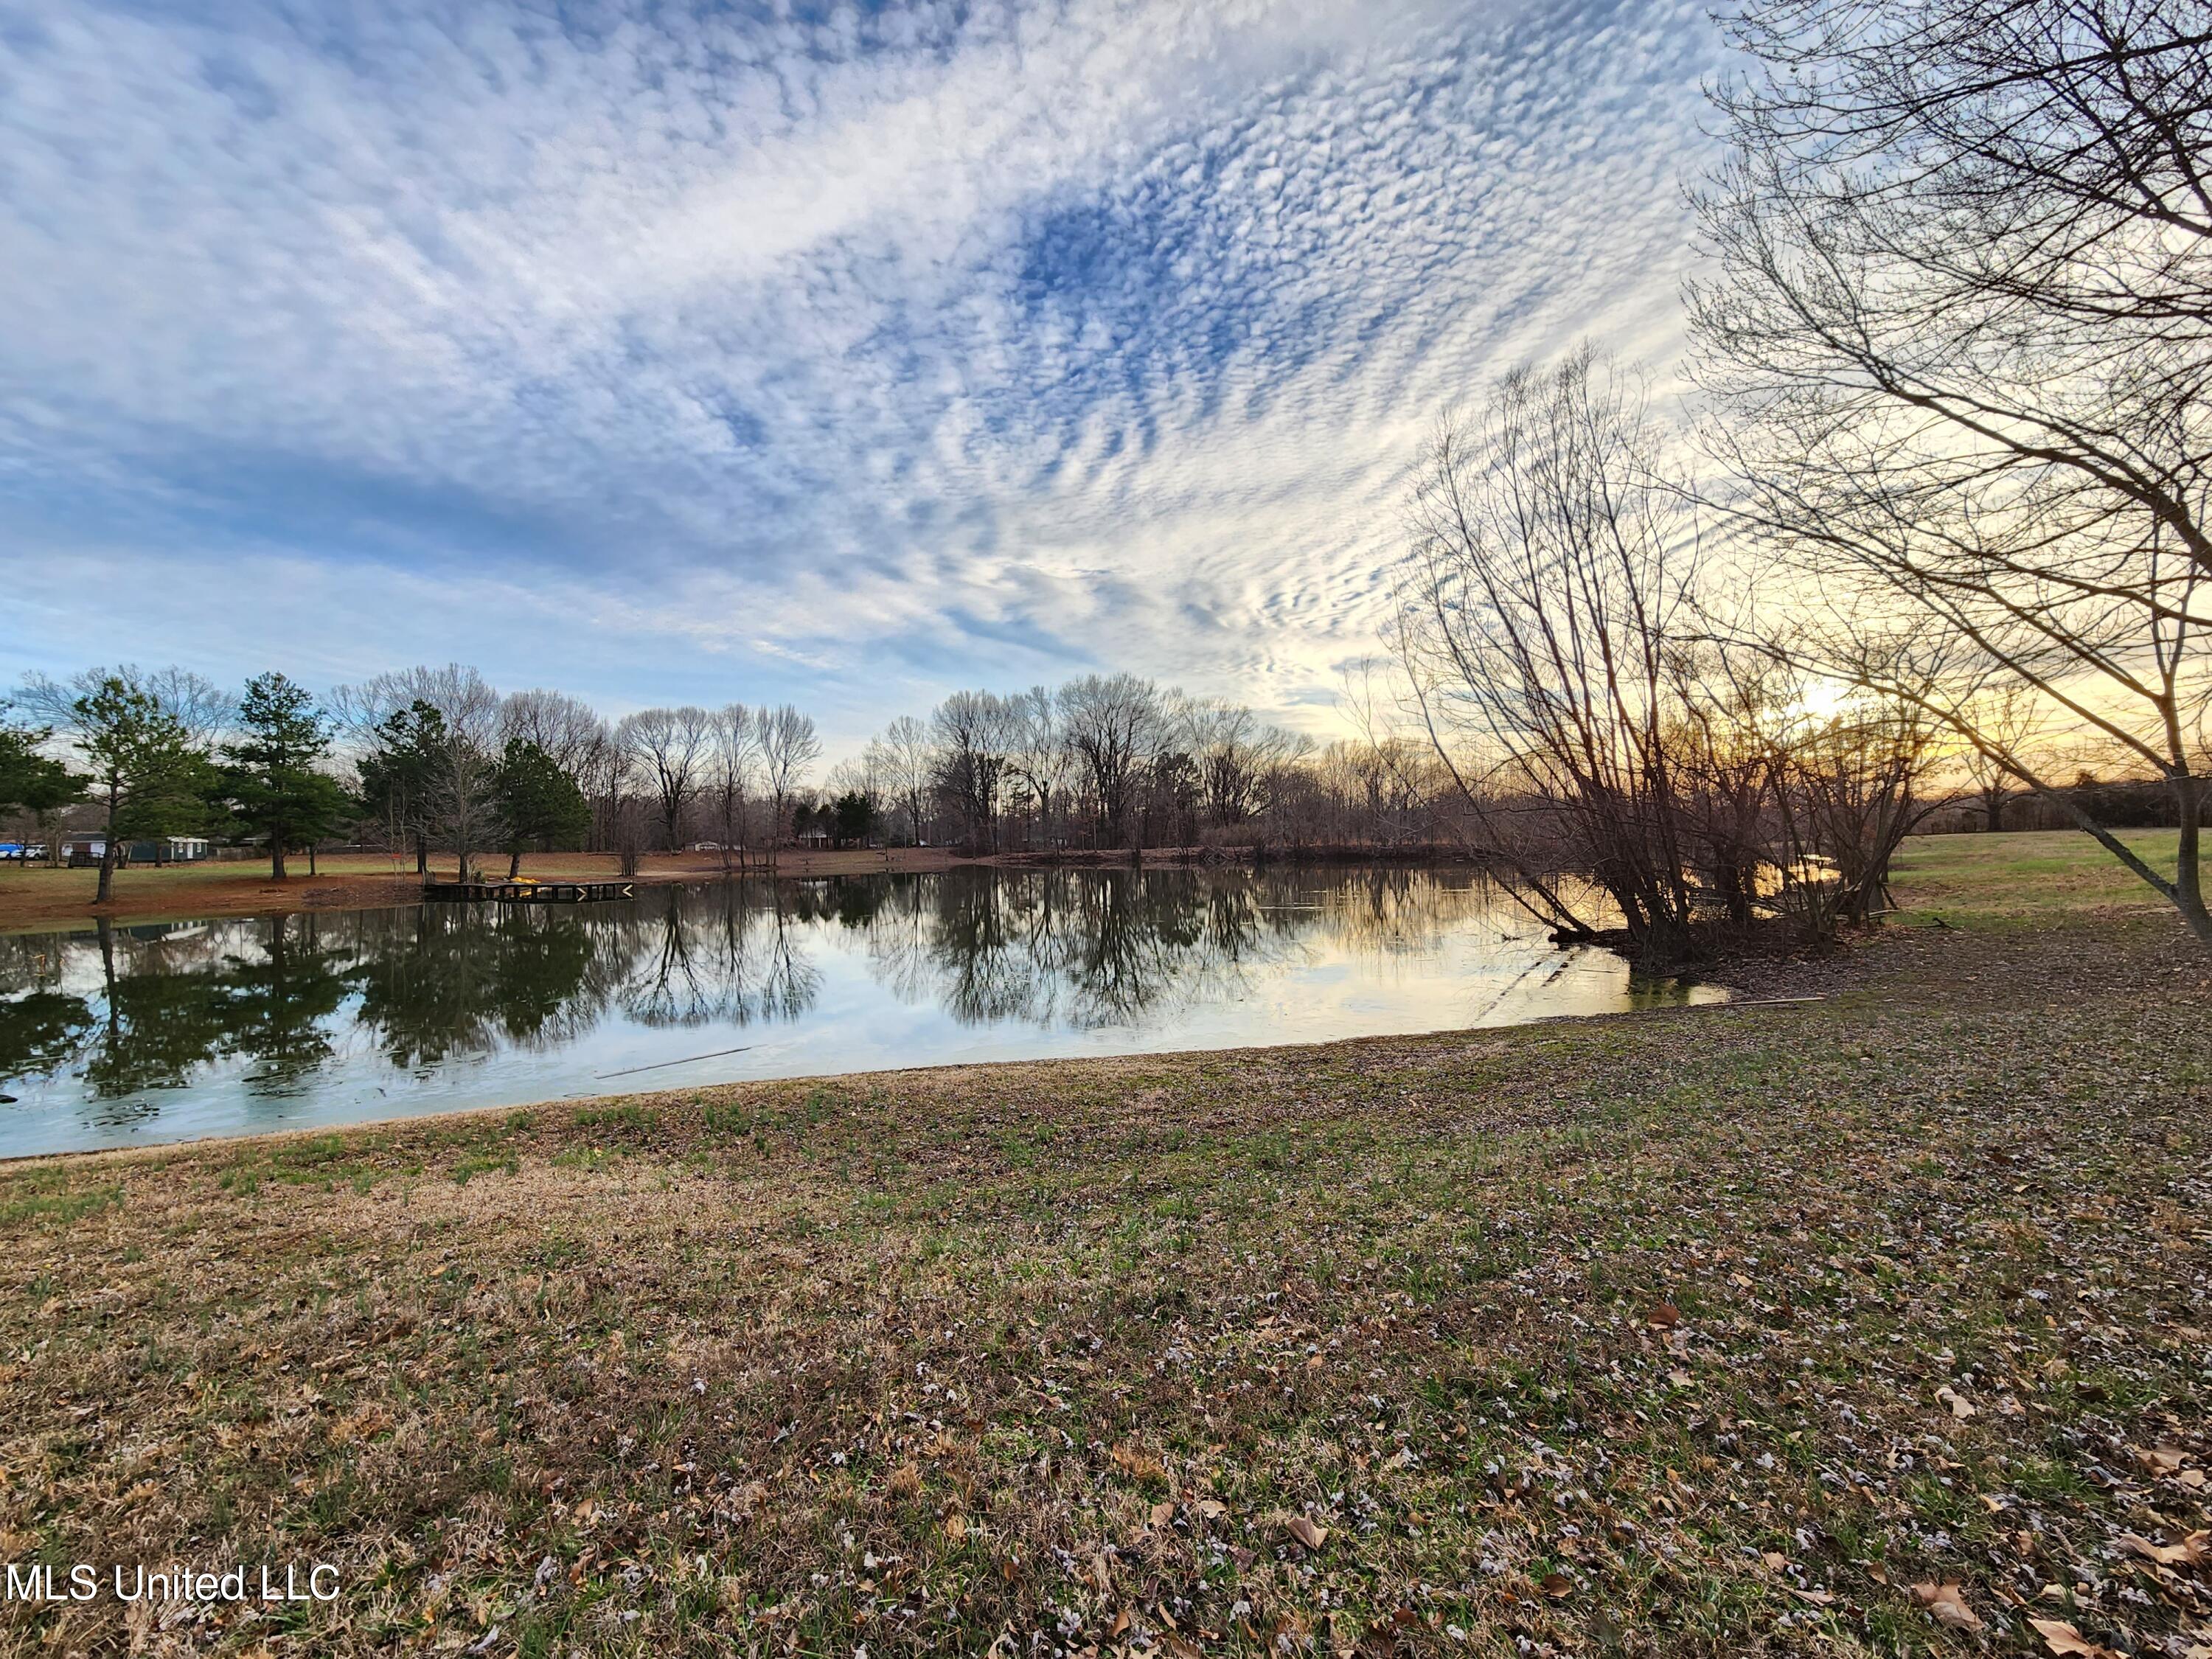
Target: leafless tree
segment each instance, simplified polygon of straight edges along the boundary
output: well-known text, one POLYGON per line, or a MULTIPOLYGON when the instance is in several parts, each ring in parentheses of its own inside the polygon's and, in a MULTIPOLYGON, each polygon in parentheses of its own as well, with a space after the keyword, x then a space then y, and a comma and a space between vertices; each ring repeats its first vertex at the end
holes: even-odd
POLYGON ((1629 940, 1647 960, 1672 960, 1692 951, 1691 863, 1668 743, 1670 648, 1698 632, 1692 603, 1700 554, 1695 524, 1678 493, 1659 483, 1641 385, 1583 349, 1544 375, 1525 368, 1509 374, 1474 419, 1447 417, 1433 438, 1409 511, 1414 544, 1394 635, 1427 729, 1495 855, 1514 859, 1528 903, 1568 933, 1595 931, 1561 888, 1512 852, 1501 802, 1540 800, 1558 812, 1570 833, 1569 866, 1590 872, 1621 913, 1629 940))
POLYGON ((587 777, 600 750, 610 742, 611 733, 606 720, 582 700, 555 690, 539 689, 509 694, 502 701, 500 714, 501 739, 518 738, 538 746, 572 778, 587 777))
POLYGON ((113 669, 98 668, 83 671, 59 681, 39 673, 29 674, 10 697, 40 724, 65 736, 76 729, 76 701, 97 690, 102 681, 112 676, 150 699, 155 705, 178 721, 192 749, 205 753, 228 729, 235 714, 236 699, 208 679, 192 671, 173 665, 149 671, 126 663, 113 669))
POLYGON ((760 715, 743 704, 732 702, 717 712, 714 718, 707 788, 714 809, 724 868, 728 871, 733 849, 741 853, 746 843, 745 823, 746 801, 756 781, 761 760, 760 715))
POLYGON ((1984 692, 1968 711, 1975 731, 1987 734, 1987 749, 1967 745, 1960 761, 1982 808, 1984 831, 1995 833, 2003 828, 2004 805, 2015 781, 2001 757, 2036 757, 2046 714, 2034 686, 2023 680, 2008 678, 1984 692))
POLYGON ((997 850, 999 807, 1012 748, 1018 739, 1019 720, 1016 707, 1006 698, 984 691, 958 691, 945 698, 932 714, 931 726, 938 763, 937 787, 961 813, 968 843, 986 853, 997 850))
POLYGON ((890 722, 883 733, 871 741, 870 749, 896 809, 906 817, 909 839, 919 846, 926 838, 927 799, 935 772, 935 755, 927 726, 915 716, 900 716, 890 722))
POLYGON ((624 717, 616 727, 615 741, 653 799, 665 849, 673 851, 680 846, 683 814, 696 793, 715 744, 716 719, 702 708, 688 706, 647 708, 624 717))
POLYGON ((1134 793, 1145 769, 1160 749, 1164 726, 1161 698, 1154 684, 1124 672, 1109 676, 1089 675, 1061 687, 1056 701, 1065 738, 1084 772, 1098 811, 1101 842, 1121 847, 1128 836, 1134 793))
POLYGON ((1884 696, 1913 699, 1991 764, 2055 803, 2212 942, 2198 860, 2212 743, 2212 11, 2200 0, 1754 0, 1732 23, 1750 71, 1716 90, 1731 157, 1698 198, 1708 274, 1689 285, 1697 375, 1718 412, 1708 436, 1734 487, 1725 507, 1791 565, 1805 609, 1802 660, 1884 696), (1990 688, 2008 681, 2028 687, 2056 725, 2168 787, 2181 833, 2170 876, 2129 847, 1990 720, 1990 688), (1958 665, 1950 680, 1928 678, 1938 659, 1958 665))
POLYGON ((1198 773, 1202 810, 1212 823, 1231 830, 1261 815, 1269 806, 1271 785, 1283 775, 1285 767, 1312 751, 1311 739, 1265 724, 1250 708, 1215 698, 1189 697, 1177 692, 1167 699, 1169 721, 1176 742, 1189 753, 1198 773))
POLYGON ((1066 789, 1073 767, 1073 757, 1060 727, 1054 699, 1048 689, 1041 685, 1007 699, 1009 724, 1007 766, 1011 775, 1026 791, 1036 805, 1038 834, 1050 842, 1055 806, 1064 812, 1066 789))
POLYGON ((809 770, 823 752, 813 720, 787 703, 756 711, 756 730, 764 781, 769 795, 770 814, 768 838, 770 861, 774 863, 783 836, 789 809, 809 770))

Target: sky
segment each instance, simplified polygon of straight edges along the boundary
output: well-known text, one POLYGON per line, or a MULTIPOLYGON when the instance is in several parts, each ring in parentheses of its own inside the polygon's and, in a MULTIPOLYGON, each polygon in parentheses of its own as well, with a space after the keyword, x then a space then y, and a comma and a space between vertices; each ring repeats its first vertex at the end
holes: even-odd
POLYGON ((0 684, 112 661, 185 665, 230 685, 273 666, 319 690, 411 663, 472 662, 502 690, 555 685, 616 714, 653 703, 792 701, 817 715, 835 750, 962 686, 1006 690, 1121 668, 1242 702, 1325 735, 1345 668, 1378 650, 1409 471, 1433 422, 1517 362, 1551 358, 1584 337, 1667 374, 1680 355, 1686 183, 1705 161, 1701 85, 1722 52, 1701 1, 1065 0, 1056 4, 215 3, 0 6, 0 684))

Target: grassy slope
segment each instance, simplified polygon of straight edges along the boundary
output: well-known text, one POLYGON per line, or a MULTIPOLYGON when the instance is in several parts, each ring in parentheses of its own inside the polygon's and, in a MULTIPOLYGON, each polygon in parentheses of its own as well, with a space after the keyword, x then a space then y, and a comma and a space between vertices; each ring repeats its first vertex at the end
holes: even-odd
MULTIPOLYGON (((2208 1565, 2147 1559, 2208 1525, 2212 1073, 2205 969, 2168 921, 2105 890, 2059 836, 1917 847, 1905 902, 1939 902, 1955 930, 1899 929, 1838 974, 1827 1000, 1252 1054, 957 1070, 724 1089, 322 1136, 56 1161, 0 1177, 1 1559, 338 1560, 348 1588, 331 1608, 180 1627, 234 1650, 326 1653, 471 1645, 488 1652, 981 1651, 1010 1631, 1016 1648, 1347 1650, 1973 1651, 2036 1644, 2026 1619, 2068 1620, 2090 1639, 2179 1654, 2203 1641, 2208 1565), (1940 1625, 1911 1596, 1917 1583, 1957 1583, 1980 1632, 1940 1625)), ((0 1616, 78 1648, 117 1638, 114 1607, 0 1616)))

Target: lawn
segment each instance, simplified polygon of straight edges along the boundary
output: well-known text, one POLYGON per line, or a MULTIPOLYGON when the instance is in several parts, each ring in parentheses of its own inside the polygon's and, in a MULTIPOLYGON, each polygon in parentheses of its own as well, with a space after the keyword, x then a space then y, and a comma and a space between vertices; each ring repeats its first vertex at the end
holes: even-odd
POLYGON ((1951 925, 1893 928, 1844 959, 1789 968, 1756 1005, 1298 1049, 933 1071, 684 1091, 318 1135, 52 1160, 0 1170, 1 1560, 337 1565, 336 1600, 238 1607, 0 1604, 24 1649, 317 1654, 1042 1653, 2200 1653, 2211 1643, 2212 963, 2175 949, 2179 929, 2088 870, 2081 838, 1952 837, 1911 851, 1899 902, 1951 925))

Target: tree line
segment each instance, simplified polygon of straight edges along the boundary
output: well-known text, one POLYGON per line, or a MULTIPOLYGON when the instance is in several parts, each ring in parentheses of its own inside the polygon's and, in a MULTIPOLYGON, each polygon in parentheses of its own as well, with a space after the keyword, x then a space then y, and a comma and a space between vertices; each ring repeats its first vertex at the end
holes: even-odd
POLYGON ((0 813, 28 814, 50 840, 61 809, 89 803, 105 835, 98 896, 105 902, 128 842, 186 834, 228 835, 265 848, 274 878, 285 879, 292 855, 343 837, 403 851, 426 876, 434 854, 475 877, 486 856, 504 855, 512 878, 529 852, 613 853, 631 872, 645 852, 704 847, 741 869, 803 838, 840 845, 941 845, 978 854, 1224 845, 1417 845, 1437 841, 1443 781, 1418 746, 1401 738, 1317 745, 1228 702, 1190 696, 1129 674, 1093 675, 1021 692, 957 691, 922 717, 901 716, 816 785, 823 747, 813 720, 791 705, 652 708, 610 720, 580 699, 547 689, 501 695, 466 665, 397 671, 317 698, 280 672, 257 677, 234 698, 190 671, 123 666, 23 681, 0 720, 0 813))

